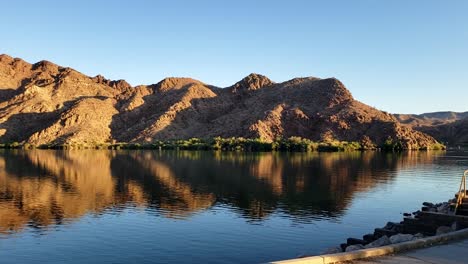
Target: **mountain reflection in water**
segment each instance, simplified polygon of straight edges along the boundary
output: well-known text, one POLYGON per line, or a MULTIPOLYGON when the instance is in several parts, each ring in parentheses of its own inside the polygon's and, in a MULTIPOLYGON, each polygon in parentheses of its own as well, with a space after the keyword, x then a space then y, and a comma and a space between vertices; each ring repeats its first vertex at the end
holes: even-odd
POLYGON ((345 211, 353 196, 358 192, 370 189, 393 180, 394 171, 417 164, 431 163, 435 154, 422 152, 397 155, 374 152, 338 153, 224 153, 219 152, 149 151, 110 151, 82 150, 72 151, 32 150, 28 151, 12 150, 0 152, 0 233, 16 233, 27 227, 42 229, 52 225, 59 225, 82 217, 87 214, 100 214, 108 210, 118 212, 127 207, 151 208, 151 212, 170 218, 185 219, 196 213, 220 204, 227 206, 249 221, 261 221, 274 212, 281 212, 299 221, 308 221, 319 218, 339 218, 345 211))

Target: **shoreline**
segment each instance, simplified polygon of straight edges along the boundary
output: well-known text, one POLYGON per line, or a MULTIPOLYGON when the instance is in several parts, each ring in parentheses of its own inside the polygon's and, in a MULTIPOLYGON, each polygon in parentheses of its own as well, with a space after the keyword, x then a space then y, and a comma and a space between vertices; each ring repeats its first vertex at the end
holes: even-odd
POLYGON ((197 138, 185 139, 161 140, 146 143, 120 142, 105 143, 87 142, 65 143, 33 144, 22 142, 13 142, 0 144, 0 149, 108 149, 112 150, 127 149, 171 150, 202 150, 225 151, 256 152, 270 152, 274 151, 285 152, 333 152, 356 151, 385 151, 389 152, 402 151, 417 151, 446 150, 447 148, 444 144, 437 143, 427 146, 419 146, 416 148, 405 148, 403 143, 396 141, 389 141, 379 146, 363 142, 351 141, 314 141, 307 139, 298 137, 280 138, 273 141, 267 141, 257 138, 247 138, 237 137, 228 138, 214 137, 216 138, 204 139, 197 138))
POLYGON ((455 199, 450 199, 446 202, 434 204, 429 202, 424 202, 422 209, 411 213, 403 213, 404 219, 399 223, 388 222, 383 228, 375 228, 373 233, 363 235, 362 239, 356 238, 348 238, 346 242, 339 245, 339 246, 327 249, 321 254, 313 256, 307 256, 293 259, 269 262, 269 263, 280 264, 321 263, 319 264, 337 263, 374 257, 378 257, 410 250, 429 247, 445 243, 449 241, 468 238, 468 216, 464 215, 456 215, 454 212, 453 204, 457 202, 457 195, 455 199))
POLYGON ((457 231, 430 237, 422 238, 413 241, 403 242, 385 246, 373 248, 357 250, 357 251, 339 253, 329 254, 325 254, 314 256, 286 260, 267 262, 271 264, 326 264, 339 263, 351 261, 385 256, 417 249, 428 248, 439 245, 468 238, 468 228, 457 231))

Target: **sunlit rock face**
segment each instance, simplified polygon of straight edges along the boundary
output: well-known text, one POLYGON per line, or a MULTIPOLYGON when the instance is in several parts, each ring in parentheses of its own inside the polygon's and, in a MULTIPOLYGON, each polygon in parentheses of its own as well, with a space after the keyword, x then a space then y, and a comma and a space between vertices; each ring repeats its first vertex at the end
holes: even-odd
POLYGON ((139 208, 151 210, 158 217, 185 219, 192 217, 195 213, 210 210, 217 205, 230 208, 246 219, 260 221, 277 210, 304 220, 322 216, 331 217, 340 217, 355 194, 394 179, 382 171, 393 171, 431 162, 434 156, 426 153, 407 153, 404 157, 387 156, 372 152, 362 153, 297 154, 281 154, 277 153, 247 154, 210 152, 94 151, 59 151, 34 150, 30 151, 0 151, 0 233, 17 232, 26 227, 43 228, 70 223, 87 215, 100 215, 108 211, 119 213, 125 208, 139 208))
POLYGON ((149 142, 164 139, 227 137, 261 138, 266 141, 271 141, 275 138, 297 136, 314 140, 367 141, 371 144, 382 145, 388 138, 401 143, 403 148, 410 149, 428 148, 437 143, 432 137, 403 125, 392 115, 378 110, 355 100, 345 85, 335 78, 322 79, 311 77, 294 79, 277 84, 261 74, 251 74, 229 87, 220 88, 189 78, 167 78, 153 85, 142 85, 133 87, 123 80, 111 81, 101 76, 89 77, 75 70, 44 61, 33 64, 5 55, 0 55, 0 143, 20 142, 37 145, 46 144, 78 144, 91 145, 113 142, 149 142))

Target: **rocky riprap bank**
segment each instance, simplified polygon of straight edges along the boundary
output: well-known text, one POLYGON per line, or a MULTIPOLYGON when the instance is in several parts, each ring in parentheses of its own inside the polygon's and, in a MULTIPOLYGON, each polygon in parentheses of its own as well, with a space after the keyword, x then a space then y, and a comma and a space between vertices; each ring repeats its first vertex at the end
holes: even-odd
POLYGON ((345 252, 350 252, 362 249, 374 248, 415 240, 421 238, 438 235, 460 230, 468 227, 468 217, 454 214, 451 204, 455 203, 457 199, 452 199, 447 202, 434 204, 429 202, 424 202, 422 209, 412 213, 404 213, 404 220, 398 223, 388 222, 383 228, 376 228, 373 233, 364 235, 362 239, 356 238, 348 238, 346 242, 336 247, 327 249, 323 254, 331 254, 345 252))

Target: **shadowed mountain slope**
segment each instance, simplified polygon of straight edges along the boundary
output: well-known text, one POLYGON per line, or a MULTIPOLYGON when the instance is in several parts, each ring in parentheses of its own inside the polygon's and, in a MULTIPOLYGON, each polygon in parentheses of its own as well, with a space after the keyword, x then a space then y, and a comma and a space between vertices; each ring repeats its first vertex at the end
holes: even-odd
POLYGON ((453 112, 448 111, 444 112, 438 112, 426 113, 418 115, 412 114, 395 114, 395 117, 403 124, 409 125, 413 127, 422 126, 434 126, 446 124, 454 122, 460 120, 468 118, 468 112, 453 112))
POLYGON ((468 112, 448 112, 441 112, 425 113, 420 115, 402 114, 396 114, 395 116, 401 123, 414 129, 428 134, 440 141, 450 145, 468 145, 468 112))

